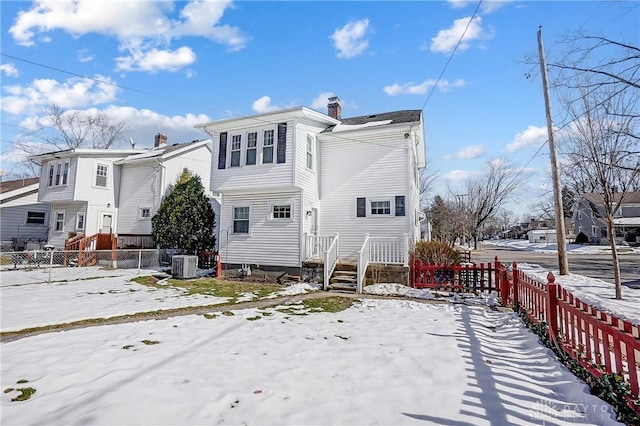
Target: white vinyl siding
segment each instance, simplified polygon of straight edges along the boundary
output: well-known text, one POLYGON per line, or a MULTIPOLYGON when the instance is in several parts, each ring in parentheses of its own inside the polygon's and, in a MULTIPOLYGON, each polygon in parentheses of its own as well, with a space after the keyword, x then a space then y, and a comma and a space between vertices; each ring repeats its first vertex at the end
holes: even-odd
POLYGON ((49 227, 49 204, 37 203, 37 193, 33 193, 21 200, 22 205, 18 200, 13 201, 10 205, 2 205, 0 212, 0 240, 7 241, 13 238, 20 238, 26 241, 30 239, 34 241, 46 241, 49 227), (44 215, 45 223, 27 223, 28 212, 44 215))
POLYGON ((411 189, 411 175, 407 168, 409 161, 407 146, 407 140, 402 137, 403 131, 396 132, 395 137, 369 131, 366 138, 360 137, 361 143, 355 135, 349 135, 349 139, 325 137, 321 134, 318 138, 318 144, 320 148, 319 166, 320 182, 320 234, 340 234, 339 256, 354 258, 361 247, 366 233, 374 237, 399 237, 406 233, 413 237, 419 230, 414 221, 414 211, 417 207, 408 193, 411 189), (371 215, 371 201, 389 201, 389 215, 371 215), (405 196, 405 216, 395 216, 394 200, 396 196, 405 196), (357 198, 366 198, 366 217, 356 217, 357 198))
MULTIPOLYGON (((265 124, 265 126, 255 127, 229 132, 230 143, 228 143, 227 168, 218 170, 218 163, 220 144, 220 133, 216 132, 213 144, 211 182, 211 191, 223 193, 228 191, 243 190, 256 190, 261 191, 268 188, 284 188, 293 186, 292 145, 293 126, 288 124, 287 129, 286 159, 285 163, 277 164, 276 159, 277 131, 274 126, 265 124), (239 167, 230 167, 231 162, 233 137, 240 133, 244 134, 256 132, 258 137, 256 150, 257 150, 256 166, 246 167, 241 154, 238 160, 239 167), (274 143, 265 150, 265 130, 267 134, 267 143, 274 143), (271 163, 265 163, 266 156, 271 156, 271 163)), ((238 153, 243 154, 241 149, 238 153)))
POLYGON ((220 251, 224 263, 241 264, 245 263, 261 265, 295 267, 300 265, 300 241, 301 237, 300 226, 300 192, 281 192, 266 194, 223 195, 220 223, 220 229, 229 229, 228 239, 223 231, 220 241, 220 251), (233 227, 234 208, 250 206, 249 211, 250 234, 233 234, 233 227), (287 220, 271 220, 273 205, 284 205, 289 202, 291 206, 291 218, 287 220))

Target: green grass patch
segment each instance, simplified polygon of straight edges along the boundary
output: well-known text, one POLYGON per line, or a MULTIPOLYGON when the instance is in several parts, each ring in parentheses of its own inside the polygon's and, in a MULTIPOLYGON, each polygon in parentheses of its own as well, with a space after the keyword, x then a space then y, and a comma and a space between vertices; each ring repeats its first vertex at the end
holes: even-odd
POLYGON ((122 349, 127 350, 132 348, 133 347, 135 346, 133 345, 126 345, 122 347, 122 349))
POLYGON ((254 321, 258 320, 262 318, 261 316, 254 316, 256 317, 251 317, 245 318, 250 321, 254 321))
POLYGON ((15 389, 13 388, 8 388, 3 391, 5 394, 8 393, 12 392, 15 389))
POLYGON ((235 314, 233 312, 229 311, 224 311, 223 310, 222 315, 229 316, 234 316, 235 314))
POLYGON ((18 384, 23 384, 28 383, 28 380, 24 379, 21 379, 16 382, 18 384))
POLYGON ((16 389, 20 394, 12 399, 11 401, 25 401, 29 399, 36 391, 34 388, 29 387, 27 388, 20 388, 16 389))
POLYGON ((0 259, 0 265, 6 265, 13 264, 12 259, 10 256, 1 256, 0 259))
POLYGON ((343 297, 328 297, 324 298, 308 299, 301 301, 302 304, 313 312, 320 312, 318 311, 333 313, 340 312, 345 310, 352 306, 356 301, 356 299, 343 297))
POLYGON ((158 341, 145 339, 145 340, 140 341, 146 345, 155 345, 161 343, 158 341))
MULTIPOLYGON (((167 285, 181 289, 187 294, 199 294, 225 298, 229 298, 229 303, 237 303, 237 300, 247 293, 251 293, 259 299, 282 289, 276 284, 221 280, 213 278, 201 278, 199 279, 188 280, 168 279, 167 285)), ((157 288, 162 288, 167 286, 165 285, 157 285, 158 279, 152 276, 144 276, 131 279, 136 283, 157 288)))
POLYGON ((204 318, 207 319, 215 319, 216 317, 216 315, 211 313, 207 313, 203 314, 204 318))

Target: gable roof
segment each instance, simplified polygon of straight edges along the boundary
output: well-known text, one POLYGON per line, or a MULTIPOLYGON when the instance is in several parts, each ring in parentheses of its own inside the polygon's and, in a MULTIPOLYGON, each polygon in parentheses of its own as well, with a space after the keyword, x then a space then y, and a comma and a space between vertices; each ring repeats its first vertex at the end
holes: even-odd
POLYGON ((145 152, 133 154, 122 159, 116 162, 116 164, 130 163, 145 160, 160 158, 165 159, 171 155, 168 154, 178 154, 178 151, 182 150, 186 150, 189 148, 197 147, 198 145, 203 146, 208 144, 210 140, 208 138, 203 140, 197 140, 186 143, 178 143, 171 145, 164 145, 145 151, 145 152))
MULTIPOLYGON (((640 192, 627 192, 623 200, 623 205, 633 203, 640 203, 640 192)), ((602 205, 602 201, 599 195, 595 193, 585 193, 581 196, 587 200, 587 201, 596 205, 602 205)), ((613 202, 619 202, 623 193, 615 193, 613 202)))
POLYGON ((4 193, 15 190, 19 189, 39 183, 39 177, 35 177, 31 178, 26 178, 8 181, 0 182, 0 193, 4 193))

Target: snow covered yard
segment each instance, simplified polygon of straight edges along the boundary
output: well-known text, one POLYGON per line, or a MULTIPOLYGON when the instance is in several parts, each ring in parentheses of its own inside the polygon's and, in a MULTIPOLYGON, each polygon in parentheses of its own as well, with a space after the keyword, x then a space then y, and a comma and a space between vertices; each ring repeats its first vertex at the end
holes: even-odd
POLYGON ((539 344, 537 337, 521 326, 515 314, 490 311, 480 306, 426 304, 407 300, 363 300, 345 311, 334 313, 310 313, 301 305, 259 310, 254 309, 233 311, 234 315, 194 315, 89 328, 36 336, 2 344, 2 390, 31 387, 36 392, 25 402, 10 401, 20 393, 16 389, 2 394, 2 424, 372 424, 614 424, 611 407, 589 394, 587 387, 551 358, 551 352, 539 344))

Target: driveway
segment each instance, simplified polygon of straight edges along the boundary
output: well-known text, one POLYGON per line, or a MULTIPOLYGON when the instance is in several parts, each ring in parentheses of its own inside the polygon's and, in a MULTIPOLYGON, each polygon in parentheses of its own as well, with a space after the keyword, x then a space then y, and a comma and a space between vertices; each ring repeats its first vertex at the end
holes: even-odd
MULTIPOLYGON (((558 270, 558 255, 554 253, 542 253, 530 251, 515 250, 508 248, 482 244, 479 251, 472 252, 472 261, 478 263, 493 262, 496 255, 503 264, 512 262, 537 264, 550 270, 558 270)), ((603 280, 610 283, 614 283, 614 275, 611 254, 587 254, 569 253, 568 258, 569 272, 603 280)), ((640 255, 636 253, 623 253, 619 255, 619 260, 622 284, 640 291, 640 255)))

